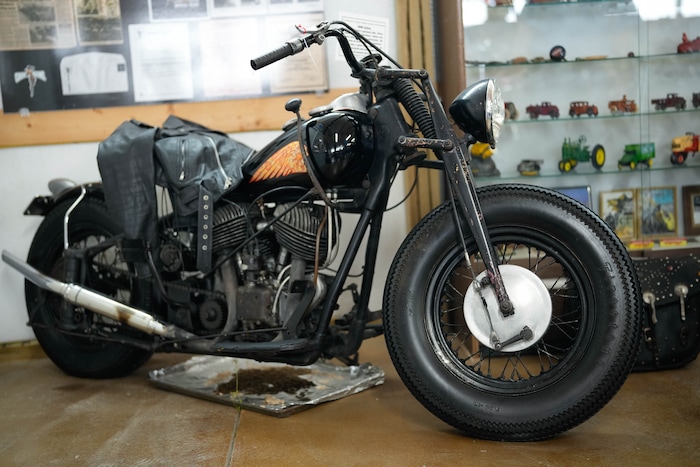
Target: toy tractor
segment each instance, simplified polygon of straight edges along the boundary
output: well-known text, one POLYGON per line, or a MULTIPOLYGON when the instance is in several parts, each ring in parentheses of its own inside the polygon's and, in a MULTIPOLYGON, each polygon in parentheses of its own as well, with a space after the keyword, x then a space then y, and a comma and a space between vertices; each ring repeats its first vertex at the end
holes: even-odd
POLYGON ((650 169, 652 165, 652 160, 655 156, 655 146, 653 142, 652 143, 632 144, 625 145, 623 157, 618 162, 618 169, 620 169, 624 166, 627 166, 633 170, 640 164, 644 164, 650 169))
POLYGON ((500 172, 492 158, 494 152, 488 143, 477 142, 470 147, 471 163, 472 171, 475 177, 496 177, 500 176, 500 172))
POLYGON ((627 95, 623 95, 622 99, 617 101, 613 100, 608 102, 608 106, 610 111, 612 115, 621 115, 627 113, 637 113, 637 106, 634 100, 627 99, 627 95))
POLYGON ((685 135, 673 138, 672 141, 672 153, 670 157, 672 164, 677 165, 682 165, 690 154, 694 156, 699 152, 699 138, 698 134, 691 132, 687 132, 685 135))
POLYGON ((594 146, 593 150, 589 152, 589 148, 585 145, 586 137, 582 135, 578 140, 574 142, 569 138, 565 138, 562 147, 562 158, 558 166, 561 173, 569 172, 580 162, 586 162, 591 161, 594 168, 600 170, 605 162, 605 151, 602 145, 598 144, 594 146))

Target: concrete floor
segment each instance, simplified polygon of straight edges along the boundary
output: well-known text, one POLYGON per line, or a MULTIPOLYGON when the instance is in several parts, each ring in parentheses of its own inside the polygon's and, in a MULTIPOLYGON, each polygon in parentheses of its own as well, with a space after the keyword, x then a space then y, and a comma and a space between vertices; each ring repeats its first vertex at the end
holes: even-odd
POLYGON ((155 388, 148 380, 148 371, 176 364, 190 357, 181 355, 156 355, 143 368, 125 379, 101 381, 79 379, 63 375, 37 348, 20 351, 0 350, 0 466, 88 465, 92 466, 143 465, 214 466, 339 466, 566 465, 700 466, 700 363, 696 361, 680 370, 632 375, 613 401, 588 422, 554 439, 535 443, 509 443, 487 442, 464 437, 428 413, 409 394, 394 371, 381 337, 364 343, 360 359, 382 368, 386 374, 385 384, 281 419, 155 388))

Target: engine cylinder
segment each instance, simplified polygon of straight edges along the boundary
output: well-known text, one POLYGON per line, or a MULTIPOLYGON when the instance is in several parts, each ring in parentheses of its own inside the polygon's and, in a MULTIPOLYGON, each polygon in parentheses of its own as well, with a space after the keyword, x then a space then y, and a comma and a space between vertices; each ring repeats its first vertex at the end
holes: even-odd
MULTIPOLYGON (((314 261, 316 257, 316 250, 317 238, 324 214, 325 207, 310 204, 296 207, 284 216, 275 226, 275 232, 278 242, 289 250, 295 256, 308 261, 314 261)), ((327 258, 328 244, 328 222, 320 231, 319 259, 322 264, 327 258)), ((289 206, 281 205, 275 211, 276 216, 289 206)))

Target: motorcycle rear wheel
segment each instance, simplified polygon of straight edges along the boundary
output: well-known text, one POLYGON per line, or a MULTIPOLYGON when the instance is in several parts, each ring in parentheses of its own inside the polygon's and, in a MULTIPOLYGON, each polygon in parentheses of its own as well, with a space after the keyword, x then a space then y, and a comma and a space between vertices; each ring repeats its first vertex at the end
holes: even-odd
MULTIPOLYGON (((113 378, 130 374, 152 356, 151 351, 118 342, 123 339, 132 339, 145 335, 122 324, 76 306, 73 314, 76 331, 66 332, 59 330, 59 316, 63 300, 55 294, 46 291, 27 281, 25 285, 25 298, 31 325, 41 347, 54 364, 69 375, 90 378, 113 378)), ((38 228, 28 253, 28 263, 42 272, 62 281, 64 272, 63 243, 63 217, 74 200, 70 199, 60 204, 47 215, 38 228)), ((119 229, 102 200, 88 197, 77 206, 70 216, 69 229, 71 246, 81 247, 92 246, 119 233, 119 229)), ((128 281, 118 278, 118 270, 128 271, 129 265, 121 261, 115 246, 98 254, 94 262, 85 273, 91 289, 138 307, 136 293, 132 295, 128 281)))
POLYGON ((641 306, 638 281, 630 257, 612 230, 586 207, 556 192, 526 185, 503 185, 479 189, 479 198, 499 264, 518 264, 532 271, 547 285, 554 310, 545 335, 518 352, 496 351, 479 342, 469 328, 463 308, 464 296, 473 278, 484 270, 472 236, 465 222, 462 229, 474 273, 467 267, 451 203, 443 204, 427 215, 412 231, 398 250, 386 285, 384 299, 384 324, 387 347, 398 373, 411 393, 433 414, 470 436, 491 440, 526 441, 545 439, 581 424, 601 409, 623 385, 637 353, 641 331, 641 306))

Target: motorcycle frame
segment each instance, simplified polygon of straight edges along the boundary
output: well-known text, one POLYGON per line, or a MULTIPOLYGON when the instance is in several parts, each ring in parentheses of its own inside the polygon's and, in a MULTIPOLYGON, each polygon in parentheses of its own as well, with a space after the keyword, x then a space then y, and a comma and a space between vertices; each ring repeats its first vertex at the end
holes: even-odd
MULTIPOLYGON (((375 144, 374 155, 368 174, 368 186, 352 236, 324 300, 316 330, 310 339, 293 338, 264 343, 227 341, 225 336, 199 336, 165 322, 170 331, 161 342, 153 341, 150 346, 152 351, 162 351, 209 354, 244 357, 302 365, 310 364, 322 357, 334 357, 351 363, 363 340, 382 332, 368 332, 367 324, 370 317, 369 302, 378 254, 380 233, 392 182, 397 171, 414 165, 443 170, 454 196, 455 203, 459 204, 485 263, 489 285, 493 286, 502 314, 512 314, 512 308, 504 287, 477 197, 474 180, 469 163, 426 71, 382 68, 370 69, 356 61, 346 38, 338 32, 330 30, 325 35, 336 37, 354 75, 360 79, 362 92, 377 99, 367 112, 373 123, 375 144), (420 82, 436 134, 436 138, 417 138, 405 119, 392 85, 395 79, 408 79, 420 82), (362 284, 355 308, 356 313, 346 333, 331 332, 332 315, 363 241, 368 231, 362 284), (404 161, 404 155, 414 153, 416 148, 434 149, 440 163, 421 163, 420 159, 404 161)), ((72 205, 72 209, 86 196, 103 196, 99 185, 91 184, 60 194, 60 200, 77 196, 76 190, 80 191, 80 198, 72 205)), ((56 204, 43 197, 34 201, 26 213, 46 215, 56 204)), ((464 149, 476 140, 470 135, 466 135, 464 149)), ((73 257, 80 257, 82 253, 71 251, 73 257)), ((299 200, 306 199, 313 189, 299 200)), ((461 222, 456 215, 455 222, 461 222)), ((123 320, 128 325, 133 323, 123 320)))

